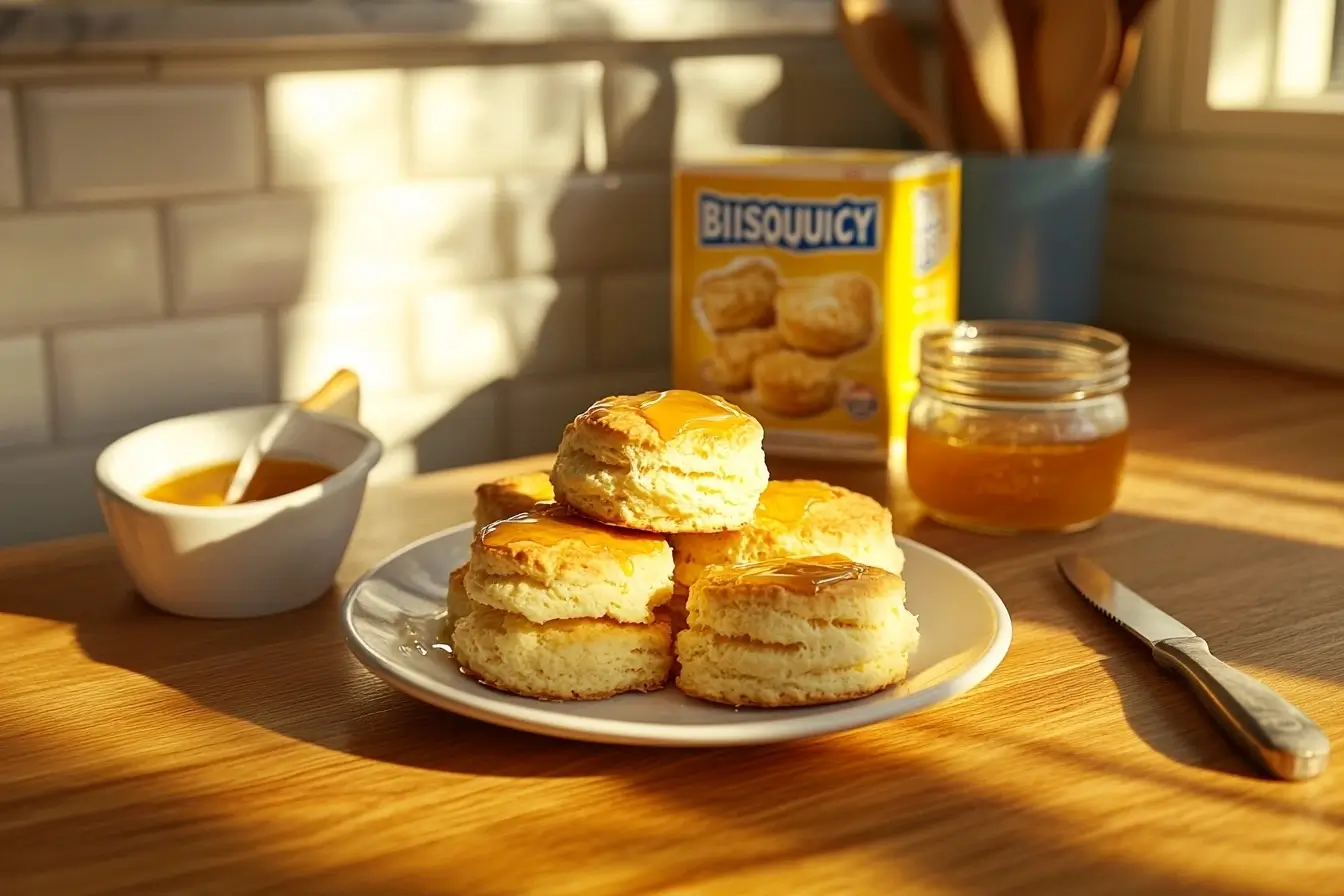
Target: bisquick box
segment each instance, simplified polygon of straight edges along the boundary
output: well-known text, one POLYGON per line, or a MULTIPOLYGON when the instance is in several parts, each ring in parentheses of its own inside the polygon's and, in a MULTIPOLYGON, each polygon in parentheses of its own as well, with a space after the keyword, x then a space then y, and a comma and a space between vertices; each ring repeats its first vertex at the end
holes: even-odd
POLYGON ((673 205, 673 376, 675 386, 724 396, 756 416, 765 427, 768 454, 867 461, 883 461, 904 436, 907 409, 916 387, 918 338, 923 328, 956 320, 961 163, 945 153, 780 149, 759 149, 724 161, 683 164, 675 173, 673 205))

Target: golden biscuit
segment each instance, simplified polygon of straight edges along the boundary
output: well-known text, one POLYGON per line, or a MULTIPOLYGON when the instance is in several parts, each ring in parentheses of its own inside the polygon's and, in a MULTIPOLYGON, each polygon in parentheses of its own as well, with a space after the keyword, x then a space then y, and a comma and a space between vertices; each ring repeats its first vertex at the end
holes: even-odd
POLYGON ((909 656, 918 642, 917 620, 905 607, 905 586, 900 576, 835 555, 712 568, 692 586, 688 601, 688 628, 677 635, 678 687, 691 696, 724 704, 772 707, 822 704, 864 697, 905 679, 909 656))
POLYGON ((707 273, 701 277, 697 285, 697 296, 706 321, 715 333, 721 333, 768 325, 773 319, 775 311, 775 299, 779 286, 779 276, 773 265, 762 259, 744 259, 728 267, 707 273))
POLYGON ((768 478, 762 446, 763 429, 757 420, 725 400, 681 390, 612 397, 596 403, 565 428, 551 475, 557 498, 592 519, 613 525, 652 532, 707 532, 734 529, 749 522, 768 478))
POLYGON ((537 471, 511 476, 479 485, 475 490, 476 502, 474 517, 476 531, 490 523, 527 511, 539 503, 554 500, 554 493, 547 471, 537 471))
POLYGON ((659 536, 608 527, 592 521, 559 504, 543 504, 533 510, 486 526, 473 539, 464 586, 470 600, 542 623, 558 619, 603 618, 632 623, 653 622, 654 610, 672 597, 672 556, 666 540, 659 536))
POLYGON ((674 578, 676 587, 689 588, 708 567, 739 565, 781 558, 835 554, 897 574, 902 572, 904 557, 894 538, 892 516, 886 508, 868 496, 822 482, 807 480, 770 481, 750 523, 738 531, 707 534, 681 534, 670 536, 675 565, 674 578))
POLYGON ((663 617, 669 624, 674 635, 687 627, 687 607, 688 591, 674 585, 673 597, 659 610, 663 617))
POLYGON ((874 327, 875 294, 871 282, 859 275, 847 274, 786 286, 777 297, 777 325, 781 336, 786 344, 814 355, 833 356, 855 349, 869 341, 874 327))
POLYGON ((450 576, 446 600, 447 613, 446 626, 450 631, 455 622, 469 613, 473 609, 474 605, 467 594, 465 586, 465 577, 469 565, 464 563, 453 571, 450 576))
POLYGON ((806 416, 824 413, 834 407, 839 387, 834 361, 812 357, 802 352, 786 349, 761 355, 754 363, 752 373, 756 401, 761 409, 783 416, 806 416))
POLYGON ((673 666, 672 635, 667 623, 628 624, 596 619, 571 619, 538 624, 523 617, 487 607, 478 607, 457 623, 453 636, 453 650, 464 671, 496 688, 519 695, 554 700, 601 700, 628 691, 649 691, 664 687, 673 666))
POLYGON ((762 354, 782 348, 784 344, 775 328, 744 330, 719 337, 714 341, 714 354, 706 364, 706 377, 716 388, 730 392, 748 389, 751 384, 751 372, 753 361, 762 354))

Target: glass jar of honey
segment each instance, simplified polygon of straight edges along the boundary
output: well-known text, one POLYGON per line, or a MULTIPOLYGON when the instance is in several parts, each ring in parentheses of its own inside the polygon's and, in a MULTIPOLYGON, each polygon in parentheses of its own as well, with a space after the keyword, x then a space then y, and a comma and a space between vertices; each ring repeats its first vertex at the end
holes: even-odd
POLYGON ((910 489, 932 517, 951 526, 984 533, 1073 532, 1092 527, 1112 509, 1118 493, 1127 446, 1128 414, 1123 392, 1129 378, 1128 344, 1120 336, 1094 327, 1048 322, 974 321, 926 332, 920 341, 920 386, 910 408, 907 436, 907 472, 910 489))

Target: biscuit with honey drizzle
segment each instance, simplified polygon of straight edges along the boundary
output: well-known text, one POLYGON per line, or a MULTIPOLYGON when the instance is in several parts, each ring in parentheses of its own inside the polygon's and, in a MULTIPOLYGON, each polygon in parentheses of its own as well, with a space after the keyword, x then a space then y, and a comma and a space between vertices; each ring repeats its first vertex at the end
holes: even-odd
POLYGON ((468 562, 458 590, 450 587, 450 612, 458 616, 452 624, 451 644, 465 672, 496 688, 524 696, 561 700, 595 700, 630 691, 648 691, 664 686, 673 664, 671 627, 654 612, 672 596, 670 548, 662 537, 612 528, 588 520, 561 504, 543 503, 533 509, 483 527, 474 537, 468 562))
POLYGON ((637 530, 663 533, 728 531, 749 523, 769 477, 762 448, 763 430, 758 420, 723 399, 682 389, 605 398, 590 407, 565 428, 551 475, 557 499, 596 521, 637 530))
POLYGON ((655 609, 671 598, 673 562, 669 545, 663 537, 606 526, 583 517, 566 506, 548 502, 528 511, 483 527, 474 537, 464 581, 465 592, 471 601, 525 617, 536 624, 571 618, 607 618, 619 622, 652 623, 655 609))
POLYGON ((688 589, 708 567, 744 564, 788 557, 836 554, 900 575, 905 557, 894 539, 891 513, 871 497, 823 482, 811 480, 776 480, 768 483, 751 522, 739 530, 723 533, 670 535, 675 564, 674 579, 677 588, 688 589))
POLYGON ((898 575, 836 555, 809 558, 791 558, 708 570, 691 588, 687 604, 689 628, 677 634, 678 687, 689 696, 735 706, 783 707, 822 704, 854 699, 876 693, 906 678, 909 656, 918 642, 917 620, 905 607, 905 585, 898 575))
POLYGON ((554 501, 554 492, 549 479, 549 472, 544 470, 519 474, 480 484, 475 491, 476 502, 474 512, 475 530, 479 530, 489 524, 529 510, 539 504, 554 501))

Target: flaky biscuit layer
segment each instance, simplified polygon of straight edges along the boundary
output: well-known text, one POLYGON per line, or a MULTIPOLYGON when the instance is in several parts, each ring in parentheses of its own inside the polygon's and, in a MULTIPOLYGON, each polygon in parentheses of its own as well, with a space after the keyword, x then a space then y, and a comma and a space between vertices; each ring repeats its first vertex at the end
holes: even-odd
POLYGON ((636 625, 589 619, 564 620, 541 624, 491 608, 477 608, 457 623, 452 638, 454 653, 464 670, 494 687, 523 696, 557 700, 599 700, 624 692, 656 690, 666 684, 673 662, 672 635, 666 622, 636 625))
POLYGON ((836 554, 898 574, 902 571, 905 556, 895 542, 891 513, 873 498, 843 488, 811 480, 770 481, 750 522, 741 529, 723 533, 670 535, 676 567, 674 574, 677 585, 689 588, 709 566, 742 564, 784 557, 836 554), (810 495, 796 513, 780 513, 778 495, 786 499, 792 489, 806 489, 810 495))
MULTIPOLYGON (((768 479, 762 443, 763 431, 759 421, 732 405, 719 400, 721 415, 711 423, 663 430, 645 414, 628 406, 598 403, 565 427, 551 476, 557 498, 592 519, 619 526, 653 532, 707 532, 737 528, 749 521, 768 479)), ((627 397, 615 397, 604 401, 613 402, 627 397)))
POLYGON ((475 529, 478 530, 488 524, 526 511, 540 503, 554 500, 554 491, 547 471, 537 471, 506 477, 479 485, 475 491, 476 501, 474 515, 475 529))
POLYGON ((687 603, 689 627, 677 635, 678 687, 692 696, 726 704, 771 707, 830 703, 872 694, 904 679, 910 655, 918 643, 918 620, 904 607, 904 584, 899 576, 835 556, 732 567, 715 567, 692 586, 687 603))

